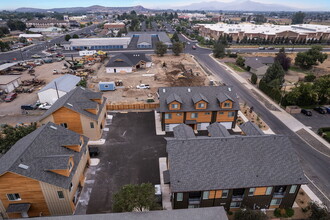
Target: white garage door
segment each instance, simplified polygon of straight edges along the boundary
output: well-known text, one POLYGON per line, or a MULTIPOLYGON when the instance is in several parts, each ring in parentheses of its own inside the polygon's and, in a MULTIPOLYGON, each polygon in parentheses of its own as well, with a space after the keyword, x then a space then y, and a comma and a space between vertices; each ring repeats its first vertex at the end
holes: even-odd
POLYGON ((211 124, 209 123, 198 123, 197 126, 197 130, 207 130, 207 127, 211 124))
POLYGON ((19 87, 18 81, 16 80, 12 83, 14 83, 15 88, 19 87))
POLYGON ((9 93, 12 92, 15 88, 13 84, 11 83, 7 85, 7 90, 9 90, 5 92, 9 93))
POLYGON ((171 131, 173 131, 173 128, 181 124, 165 124, 165 130, 166 132, 171 131))
POLYGON ((232 122, 220 122, 221 126, 222 125, 227 129, 232 129, 232 122))

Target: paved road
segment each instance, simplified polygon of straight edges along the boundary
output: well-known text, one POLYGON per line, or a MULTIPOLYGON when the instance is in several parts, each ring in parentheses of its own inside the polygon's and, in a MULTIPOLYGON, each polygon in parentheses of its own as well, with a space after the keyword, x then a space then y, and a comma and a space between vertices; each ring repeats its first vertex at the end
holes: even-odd
MULTIPOLYGON (((330 199, 330 158, 313 149, 302 140, 281 121, 272 114, 270 114, 268 109, 258 101, 258 97, 254 96, 250 91, 227 71, 212 59, 209 56, 210 50, 198 48, 197 50, 192 50, 191 47, 187 47, 185 52, 193 54, 198 61, 205 67, 214 74, 219 76, 225 84, 234 86, 241 102, 246 102, 249 106, 253 106, 255 110, 271 128, 275 133, 280 134, 287 135, 290 139, 296 151, 299 156, 306 175, 330 199)), ((330 207, 330 203, 312 184, 308 184, 327 206, 330 207)))

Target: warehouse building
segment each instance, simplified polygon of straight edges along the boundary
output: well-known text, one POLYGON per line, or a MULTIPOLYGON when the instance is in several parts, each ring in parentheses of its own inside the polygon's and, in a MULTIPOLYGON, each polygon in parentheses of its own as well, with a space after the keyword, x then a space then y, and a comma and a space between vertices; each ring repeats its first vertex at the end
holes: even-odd
POLYGON ((117 49, 123 49, 127 48, 132 38, 128 37, 123 37, 121 38, 95 38, 75 39, 71 39, 70 38, 69 43, 63 45, 66 51, 67 50, 96 50, 117 49))
POLYGON ((18 86, 22 83, 21 82, 20 76, 10 75, 0 75, 0 90, 4 90, 7 93, 9 93, 15 90, 15 88, 20 87, 18 86))
POLYGON ((132 39, 137 38, 137 48, 141 49, 144 48, 153 48, 153 44, 159 41, 163 42, 165 44, 170 48, 172 47, 172 43, 170 39, 166 33, 164 32, 132 32, 128 34, 132 39))

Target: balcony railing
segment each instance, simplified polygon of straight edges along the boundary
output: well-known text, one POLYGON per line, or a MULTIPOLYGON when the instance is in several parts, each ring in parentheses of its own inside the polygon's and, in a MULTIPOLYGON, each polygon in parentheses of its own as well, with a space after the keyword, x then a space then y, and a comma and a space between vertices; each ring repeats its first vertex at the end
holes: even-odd
POLYGON ((273 197, 278 198, 283 198, 285 193, 283 192, 274 192, 273 197))
POLYGON ((232 201, 242 201, 244 196, 245 195, 238 195, 234 196, 233 194, 232 199, 232 201))
POLYGON ((188 202, 189 200, 189 205, 199 205, 200 203, 200 198, 189 198, 188 202))

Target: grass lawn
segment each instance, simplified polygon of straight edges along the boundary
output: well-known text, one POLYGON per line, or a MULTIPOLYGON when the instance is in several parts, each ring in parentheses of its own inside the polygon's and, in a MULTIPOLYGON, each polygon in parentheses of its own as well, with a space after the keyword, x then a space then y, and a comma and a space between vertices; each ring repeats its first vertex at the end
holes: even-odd
POLYGON ((245 72, 247 71, 243 69, 234 63, 228 62, 226 62, 224 63, 233 69, 238 72, 245 72))
POLYGON ((300 72, 306 74, 311 74, 313 73, 309 70, 306 70, 294 65, 290 67, 290 70, 297 72, 300 72))

